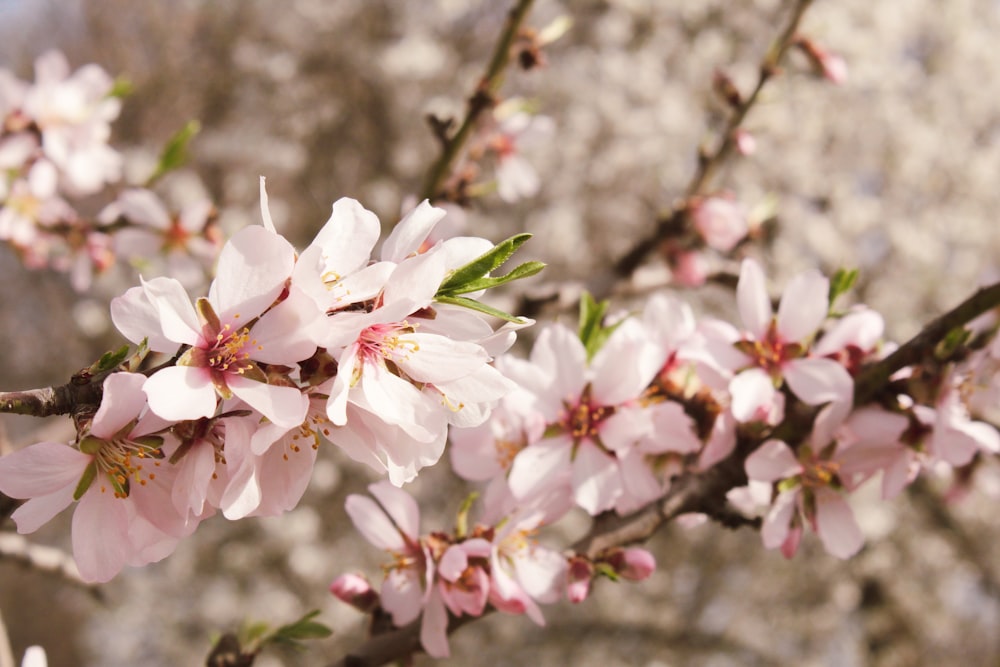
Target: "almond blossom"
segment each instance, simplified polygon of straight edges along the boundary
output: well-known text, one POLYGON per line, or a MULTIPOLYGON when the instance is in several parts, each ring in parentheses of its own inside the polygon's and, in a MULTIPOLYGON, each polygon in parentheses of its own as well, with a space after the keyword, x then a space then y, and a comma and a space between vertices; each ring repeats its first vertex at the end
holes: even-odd
POLYGON ((180 282, 169 278, 152 279, 112 302, 112 318, 119 330, 130 340, 137 343, 147 338, 151 350, 173 354, 186 345, 176 365, 155 372, 143 387, 153 411, 166 419, 181 420, 214 416, 218 401, 236 395, 277 425, 295 427, 305 419, 308 401, 297 388, 269 383, 259 364, 291 365, 310 356, 316 347, 310 330, 318 315, 312 301, 296 289, 286 291, 285 281, 291 276, 295 251, 284 238, 259 226, 242 229, 224 246, 208 298, 199 298, 193 307, 180 282))
POLYGON ((826 319, 828 308, 829 280, 816 271, 806 272, 795 277, 785 289, 776 317, 772 309, 761 267, 754 259, 743 260, 737 288, 737 302, 745 330, 739 332, 721 323, 716 327, 712 350, 721 367, 737 371, 729 383, 732 414, 741 422, 763 420, 773 424, 780 420, 778 387, 785 382, 796 397, 811 406, 834 402, 842 412, 848 410, 852 401, 853 381, 843 366, 833 360, 811 356, 809 350, 812 340, 826 319))
POLYGON ((87 432, 78 442, 78 449, 51 442, 38 443, 0 459, 0 491, 12 497, 29 499, 12 514, 20 533, 31 533, 78 499, 72 529, 73 552, 82 577, 88 581, 101 582, 111 580, 126 564, 136 566, 159 560, 171 553, 179 540, 193 531, 197 524, 175 510, 170 498, 175 471, 163 461, 159 450, 167 423, 148 410, 141 389, 144 379, 140 374, 116 373, 106 379, 102 403, 87 432))

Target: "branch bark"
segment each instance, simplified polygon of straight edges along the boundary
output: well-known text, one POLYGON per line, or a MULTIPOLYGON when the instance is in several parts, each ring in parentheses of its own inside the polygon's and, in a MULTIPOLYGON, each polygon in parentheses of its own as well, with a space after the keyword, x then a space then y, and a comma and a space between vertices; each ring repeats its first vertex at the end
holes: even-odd
POLYGON ((497 93, 503 81, 503 76, 510 59, 510 51, 520 28, 532 5, 534 0, 518 0, 517 4, 510 10, 504 27, 496 44, 488 66, 473 95, 469 98, 465 117, 456 133, 449 139, 442 138, 442 154, 429 171, 420 195, 421 199, 433 199, 437 198, 472 130, 482 112, 492 107, 497 93))

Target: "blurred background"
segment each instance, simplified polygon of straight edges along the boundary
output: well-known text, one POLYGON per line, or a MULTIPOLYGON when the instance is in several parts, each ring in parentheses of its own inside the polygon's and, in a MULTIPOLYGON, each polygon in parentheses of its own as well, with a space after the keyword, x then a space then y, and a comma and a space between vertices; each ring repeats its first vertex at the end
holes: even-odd
MULTIPOLYGON (((49 48, 61 48, 74 68, 92 61, 133 84, 111 141, 135 165, 148 165, 164 142, 190 118, 203 123, 188 167, 165 178, 160 189, 177 204, 205 195, 217 203, 227 231, 259 221, 258 176, 266 175, 272 213, 280 230, 301 246, 325 223, 334 199, 350 195, 378 214, 388 229, 420 184, 438 149, 424 115, 461 115, 502 25, 509 2, 349 0, 179 0, 149 4, 121 0, 0 0, 0 65, 31 81, 33 59, 49 48)), ((1000 3, 995 0, 846 0, 814 3, 801 32, 846 59, 850 75, 839 87, 815 77, 800 57, 769 85, 745 125, 758 140, 755 154, 730 162, 717 183, 751 208, 777 199, 777 238, 763 253, 775 290, 802 268, 860 268, 858 298, 886 315, 889 337, 900 342, 997 273, 1000 250, 1000 56, 1000 3)), ((944 505, 934 484, 887 505, 859 497, 857 510, 869 544, 847 563, 826 555, 811 535, 793 562, 762 548, 754 531, 670 526, 650 543, 660 567, 645 584, 599 582, 587 604, 546 607, 549 627, 539 630, 527 618, 493 616, 453 635, 451 665, 938 665, 1000 664, 1000 560, 996 556, 1000 479, 995 466, 982 470, 967 498, 944 505)), ((535 234, 524 255, 550 264, 531 289, 566 280, 584 280, 621 256, 680 195, 695 169, 698 145, 715 140, 726 110, 711 91, 712 71, 721 67, 747 92, 792 3, 775 0, 539 0, 527 23, 538 28, 565 14, 574 22, 568 34, 545 49, 546 67, 527 73, 511 70, 502 92, 527 98, 555 122, 555 134, 525 153, 542 176, 539 194, 511 205, 492 195, 475 201, 467 213, 467 232, 497 240, 523 230, 535 234)), ((206 522, 171 558, 140 570, 128 570, 101 589, 103 598, 0 560, 0 604, 18 656, 28 644, 43 644, 52 666, 202 665, 214 637, 249 620, 284 624, 315 608, 335 634, 301 654, 265 654, 257 665, 322 665, 364 636, 362 618, 326 592, 332 578, 351 569, 377 576, 383 555, 359 539, 345 518, 342 500, 375 478, 328 447, 301 506, 281 519, 206 522)), ((16 389, 58 384, 120 342, 107 318, 107 301, 132 284, 130 275, 110 275, 85 296, 73 294, 64 275, 26 271, 8 249, 0 247, 0 388, 16 389)), ((422 503, 424 529, 448 525, 468 488, 452 479, 445 460, 408 487, 422 503)), ((69 438, 68 423, 3 416, 0 424, 15 447, 46 438, 69 438)), ((684 293, 704 313, 733 313, 732 295, 718 287, 684 293)), ((588 519, 576 516, 547 536, 553 546, 566 545, 587 531, 588 519)), ((36 533, 34 541, 69 548, 68 516, 36 533)), ((643 272, 644 286, 663 280, 655 262, 643 272)))

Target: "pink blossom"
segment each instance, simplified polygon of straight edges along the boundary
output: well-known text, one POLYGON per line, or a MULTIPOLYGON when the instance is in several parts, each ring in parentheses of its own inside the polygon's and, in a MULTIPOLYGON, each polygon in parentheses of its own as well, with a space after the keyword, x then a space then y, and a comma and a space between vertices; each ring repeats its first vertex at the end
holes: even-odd
POLYGON ((73 552, 82 577, 89 581, 109 581, 125 565, 141 565, 161 559, 172 551, 179 538, 190 534, 198 523, 176 513, 170 500, 174 471, 160 460, 159 447, 164 438, 153 434, 162 432, 168 424, 146 409, 141 387, 144 379, 141 375, 115 373, 104 382, 104 397, 87 434, 81 438, 77 449, 50 442, 39 443, 0 459, 0 491, 12 497, 29 499, 12 515, 21 533, 32 533, 78 498, 72 529, 73 552))
POLYGON ((338 576, 330 585, 330 592, 339 599, 366 614, 372 612, 379 605, 379 596, 364 576, 358 574, 349 573, 338 576))
POLYGON ((369 485, 369 491, 376 499, 354 494, 347 497, 345 508, 356 528, 371 544, 390 553, 394 561, 386 570, 386 578, 381 588, 382 606, 391 614, 395 625, 402 626, 416 619, 425 604, 428 595, 425 591, 433 577, 434 569, 433 562, 419 538, 419 507, 410 495, 385 481, 369 485))
POLYGON ((309 403, 297 388, 270 384, 259 363, 289 365, 310 357, 316 348, 311 329, 319 316, 311 299, 295 289, 286 292, 285 284, 294 266, 294 249, 282 237, 259 226, 242 229, 224 246, 208 298, 199 298, 195 309, 178 281, 166 278, 154 279, 112 301, 112 318, 119 330, 134 343, 148 338, 150 349, 173 354, 181 344, 189 346, 175 365, 154 373, 143 387, 153 411, 167 419, 181 420, 211 417, 215 412, 219 397, 226 399, 236 395, 277 425, 291 427, 302 423, 309 403))
POLYGON ((586 351, 577 336, 558 324, 542 332, 532 352, 532 362, 541 369, 539 386, 529 387, 538 398, 538 408, 548 424, 555 427, 553 436, 525 448, 515 459, 509 475, 510 489, 519 500, 524 501, 551 488, 569 486, 576 503, 592 514, 611 508, 626 496, 626 486, 622 475, 621 460, 652 428, 651 416, 635 402, 660 369, 662 354, 648 341, 640 324, 634 320, 626 320, 612 335, 588 366, 586 351))
POLYGON ((766 419, 777 406, 778 394, 775 388, 785 381, 794 395, 809 405, 836 404, 845 414, 852 401, 853 381, 842 365, 830 359, 809 356, 809 347, 812 339, 827 317, 829 284, 827 279, 815 271, 800 274, 791 281, 784 292, 776 318, 772 310, 762 270, 756 261, 747 258, 743 263, 737 289, 738 306, 745 328, 743 332, 726 340, 717 341, 715 350, 721 365, 742 370, 730 381, 729 390, 732 397, 732 412, 739 422, 766 419), (721 349, 727 342, 737 348, 738 356, 721 349))

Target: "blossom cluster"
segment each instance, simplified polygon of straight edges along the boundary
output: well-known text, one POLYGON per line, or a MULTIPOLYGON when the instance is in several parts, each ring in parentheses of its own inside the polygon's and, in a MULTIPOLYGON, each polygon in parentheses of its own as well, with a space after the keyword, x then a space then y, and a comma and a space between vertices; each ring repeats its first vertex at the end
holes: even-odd
POLYGON ((459 530, 453 535, 438 531, 420 535, 418 504, 408 493, 384 481, 368 487, 375 500, 363 495, 349 495, 345 507, 356 528, 369 542, 389 553, 392 559, 378 595, 360 574, 344 574, 330 585, 333 595, 367 613, 380 606, 399 627, 421 618, 420 640, 423 647, 432 657, 449 657, 447 634, 449 613, 454 617, 483 615, 488 604, 500 612, 526 615, 539 625, 546 624, 538 604, 553 603, 565 596, 577 603, 586 597, 595 566, 612 575, 634 580, 645 579, 656 566, 650 553, 638 548, 613 550, 596 562, 580 557, 568 558, 538 543, 535 537, 537 530, 565 512, 556 499, 556 505, 517 508, 487 505, 484 520, 466 531, 467 508, 459 515, 459 530))
MULTIPOLYGON (((86 65, 72 73, 65 57, 58 51, 48 51, 36 60, 34 84, 22 81, 6 70, 0 69, 0 240, 12 245, 29 268, 48 267, 69 273, 74 287, 82 291, 89 286, 93 275, 111 267, 119 255, 133 262, 145 262, 162 255, 170 272, 190 286, 205 283, 205 267, 210 266, 221 245, 214 223, 214 210, 209 202, 193 202, 176 216, 169 214, 157 195, 145 187, 122 188, 124 159, 110 144, 111 125, 121 111, 120 91, 115 81, 97 64, 86 65), (112 187, 121 189, 96 216, 87 216, 78 209, 78 200, 100 194, 112 187)), ((177 166, 160 164, 160 169, 177 166)))
POLYGON ((322 436, 401 486, 442 456, 449 425, 474 426, 486 421, 495 402, 514 385, 488 363, 513 342, 518 320, 496 332, 475 307, 483 280, 456 284, 461 276, 483 278, 498 262, 482 263, 495 246, 482 238, 460 237, 430 245, 425 239, 445 212, 422 202, 398 224, 373 260, 372 252, 381 232, 378 218, 352 199, 337 200, 327 223, 301 255, 276 231, 269 214, 261 181, 262 211, 265 225, 243 228, 224 245, 208 295, 192 302, 182 284, 172 277, 147 279, 111 303, 112 320, 123 335, 143 349, 163 354, 167 361, 145 372, 112 372, 103 383, 103 400, 93 416, 79 418, 76 443, 42 442, 0 459, 0 492, 28 500, 12 515, 21 533, 32 532, 76 500, 72 534, 74 555, 85 580, 107 581, 125 565, 140 565, 163 558, 205 518, 219 511, 228 518, 279 514, 294 507, 305 490, 322 436), (461 296, 443 304, 442 285, 461 296))
POLYGON ((467 480, 488 483, 487 493, 524 507, 574 504, 594 515, 610 510, 624 516, 664 496, 677 474, 704 471, 733 453, 738 442, 761 443, 745 461, 748 484, 729 493, 733 508, 750 514, 763 513, 763 545, 793 555, 805 526, 813 527, 830 553, 845 558, 860 550, 864 539, 846 498, 866 480, 879 476, 884 498, 896 496, 923 469, 967 466, 978 453, 1000 453, 1000 437, 994 427, 971 417, 969 400, 983 393, 973 382, 976 368, 996 363, 996 343, 960 363, 944 364, 938 373, 901 371, 886 393, 867 405, 854 405, 854 379, 861 368, 893 349, 884 341, 882 316, 861 305, 844 312, 832 312, 830 280, 813 270, 791 280, 774 314, 760 265, 748 258, 742 264, 737 290, 741 327, 711 317, 698 322, 689 306, 670 296, 652 297, 641 314, 622 318, 609 327, 581 327, 580 335, 558 323, 541 331, 528 360, 504 355, 494 364, 519 387, 501 400, 491 419, 478 427, 453 431, 450 455, 455 471, 467 480), (811 432, 782 441, 778 430, 792 401, 815 411, 811 432))

